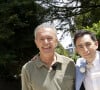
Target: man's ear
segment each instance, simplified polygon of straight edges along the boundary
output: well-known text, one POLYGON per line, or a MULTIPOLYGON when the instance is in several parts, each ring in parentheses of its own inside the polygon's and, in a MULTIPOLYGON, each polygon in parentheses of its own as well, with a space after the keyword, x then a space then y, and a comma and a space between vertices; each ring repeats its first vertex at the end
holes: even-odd
POLYGON ((96 49, 98 48, 98 41, 95 41, 96 49))

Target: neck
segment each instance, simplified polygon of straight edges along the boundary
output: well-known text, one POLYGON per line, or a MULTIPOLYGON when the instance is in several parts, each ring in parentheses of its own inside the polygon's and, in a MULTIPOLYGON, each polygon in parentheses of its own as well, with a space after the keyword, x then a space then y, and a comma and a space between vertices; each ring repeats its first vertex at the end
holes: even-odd
POLYGON ((87 58, 87 63, 90 64, 92 64, 96 57, 96 52, 95 54, 88 59, 87 58))
POLYGON ((41 55, 40 53, 40 57, 41 61, 42 61, 49 67, 50 67, 55 58, 55 55, 54 54, 50 55, 46 56, 48 55, 44 56, 46 55, 41 55))

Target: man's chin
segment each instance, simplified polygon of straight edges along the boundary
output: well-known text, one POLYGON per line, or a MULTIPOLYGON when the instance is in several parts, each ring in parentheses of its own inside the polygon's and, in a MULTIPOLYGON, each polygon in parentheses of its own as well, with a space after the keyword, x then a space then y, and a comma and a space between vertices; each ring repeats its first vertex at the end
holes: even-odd
POLYGON ((43 53, 48 54, 53 53, 49 51, 46 51, 43 53))
POLYGON ((51 53, 51 49, 44 49, 43 52, 46 53, 51 53))

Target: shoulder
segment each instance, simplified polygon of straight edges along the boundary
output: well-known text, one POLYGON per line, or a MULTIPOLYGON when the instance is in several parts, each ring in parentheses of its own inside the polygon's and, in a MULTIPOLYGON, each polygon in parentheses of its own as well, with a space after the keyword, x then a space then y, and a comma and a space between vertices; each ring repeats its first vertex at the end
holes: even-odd
POLYGON ((25 63, 22 67, 24 69, 29 69, 34 67, 34 65, 35 67, 37 62, 38 62, 37 58, 38 60, 37 55, 35 55, 31 60, 25 63))
POLYGON ((24 73, 28 73, 32 71, 30 70, 33 70, 35 65, 33 61, 29 61, 22 66, 22 72, 24 73))
POLYGON ((78 58, 76 61, 76 65, 78 63, 85 62, 85 59, 83 58, 78 58))
POLYGON ((76 62, 76 66, 82 66, 86 65, 86 60, 83 58, 78 58, 76 62))
POLYGON ((62 55, 61 55, 57 53, 57 57, 58 61, 60 61, 64 63, 69 63, 70 62, 74 63, 74 60, 66 56, 62 55))

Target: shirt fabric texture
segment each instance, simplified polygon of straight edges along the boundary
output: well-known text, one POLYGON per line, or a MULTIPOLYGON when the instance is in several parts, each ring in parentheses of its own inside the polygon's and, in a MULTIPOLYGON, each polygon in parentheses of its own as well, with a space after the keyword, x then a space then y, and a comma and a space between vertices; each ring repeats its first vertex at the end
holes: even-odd
POLYGON ((22 68, 21 76, 22 82, 22 90, 75 90, 74 83, 75 85, 75 65, 73 61, 73 60, 70 59, 70 58, 60 55, 56 53, 55 53, 57 58, 56 63, 58 63, 58 66, 56 66, 56 69, 48 69, 46 65, 47 64, 45 64, 40 60, 39 55, 39 54, 35 56, 32 60, 26 63, 22 68))

